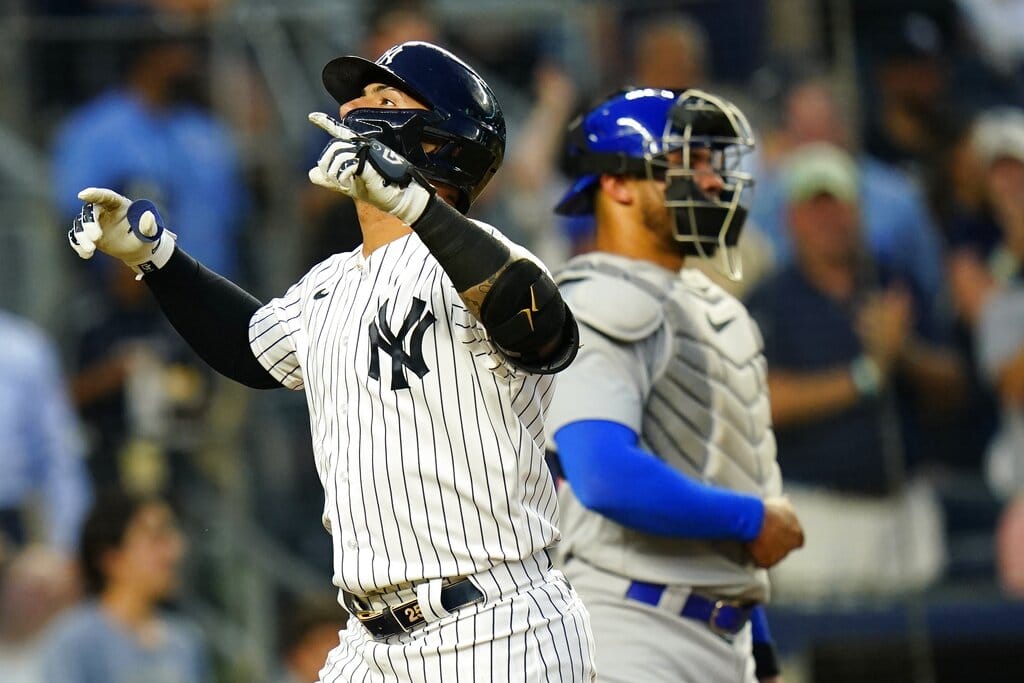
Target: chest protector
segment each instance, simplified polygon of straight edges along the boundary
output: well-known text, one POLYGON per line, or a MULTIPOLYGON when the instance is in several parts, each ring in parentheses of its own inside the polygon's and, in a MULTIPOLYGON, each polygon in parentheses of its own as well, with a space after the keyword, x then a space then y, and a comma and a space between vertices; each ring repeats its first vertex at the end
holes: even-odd
POLYGON ((759 331, 743 306, 699 272, 689 270, 676 280, 662 303, 667 345, 663 357, 657 360, 643 418, 642 438, 646 446, 667 463, 691 477, 738 491, 764 496, 780 494, 781 484, 771 419, 763 344, 759 331))
MULTIPOLYGON (((757 327, 742 304, 698 271, 686 268, 678 277, 664 276, 660 282, 644 276, 627 261, 591 255, 575 259, 558 280, 578 283, 570 302, 578 320, 620 344, 640 344, 651 380, 642 415, 641 446, 675 469, 696 481, 762 497, 780 495, 782 487, 771 420, 763 342, 757 327)), ((624 528, 606 519, 572 551, 612 571, 634 574, 637 567, 645 567, 645 580, 712 587, 723 593, 765 599, 767 592, 767 576, 751 564, 742 543, 735 541, 704 541, 659 537, 624 528), (621 561, 604 550, 613 538, 620 544, 621 561)), ((575 502, 571 500, 569 514, 574 514, 575 502)))

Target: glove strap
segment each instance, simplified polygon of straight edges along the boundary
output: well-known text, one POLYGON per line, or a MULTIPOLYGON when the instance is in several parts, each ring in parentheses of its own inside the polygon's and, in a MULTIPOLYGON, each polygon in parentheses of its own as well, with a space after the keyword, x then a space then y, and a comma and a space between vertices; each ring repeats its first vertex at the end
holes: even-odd
POLYGON ((168 261, 174 252, 175 248, 175 234, 165 229, 162 234, 160 239, 152 248, 147 250, 146 260, 133 263, 127 263, 137 275, 136 279, 141 280, 145 274, 153 272, 163 267, 168 261))
POLYGON ((356 154, 358 165, 355 172, 359 176, 368 162, 379 174, 387 185, 394 185, 405 190, 404 198, 388 211, 410 226, 421 218, 430 202, 436 193, 435 189, 411 163, 377 140, 369 140, 360 147, 356 154))

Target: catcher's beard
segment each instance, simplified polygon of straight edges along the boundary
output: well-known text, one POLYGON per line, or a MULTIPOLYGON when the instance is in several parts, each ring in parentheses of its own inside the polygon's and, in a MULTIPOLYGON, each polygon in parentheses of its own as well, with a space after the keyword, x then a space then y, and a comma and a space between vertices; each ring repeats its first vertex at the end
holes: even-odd
POLYGON ((662 251, 682 257, 688 256, 684 244, 675 239, 674 220, 671 209, 666 206, 664 192, 655 188, 652 183, 649 192, 645 191, 639 194, 641 215, 645 226, 654 234, 662 251))

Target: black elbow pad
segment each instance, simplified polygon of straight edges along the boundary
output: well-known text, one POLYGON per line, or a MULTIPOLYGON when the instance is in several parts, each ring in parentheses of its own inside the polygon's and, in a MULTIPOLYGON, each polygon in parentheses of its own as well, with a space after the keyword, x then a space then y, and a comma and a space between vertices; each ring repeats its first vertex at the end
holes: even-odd
POLYGON ((526 258, 512 263, 498 277, 483 303, 481 310, 481 320, 494 342, 504 350, 525 356, 533 355, 561 335, 566 319, 566 307, 554 282, 538 265, 526 258))

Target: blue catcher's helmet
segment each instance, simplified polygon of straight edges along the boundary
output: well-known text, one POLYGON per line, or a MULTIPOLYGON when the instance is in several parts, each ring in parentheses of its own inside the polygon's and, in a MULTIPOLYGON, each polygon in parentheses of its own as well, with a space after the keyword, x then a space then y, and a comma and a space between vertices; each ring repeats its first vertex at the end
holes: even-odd
POLYGON ((465 213, 502 164, 506 137, 504 117, 496 98, 487 84, 474 70, 453 54, 430 43, 413 41, 394 46, 374 62, 353 55, 334 58, 323 68, 322 79, 328 92, 341 104, 361 96, 364 87, 372 83, 382 83, 396 87, 424 104, 428 109, 363 108, 351 110, 341 123, 362 134, 379 140, 406 158, 429 179, 454 187, 459 193, 457 209, 465 213), (424 151, 425 142, 435 147, 429 152, 424 151))
POLYGON ((723 273, 733 279, 741 278, 742 270, 736 245, 746 217, 753 180, 740 166, 741 158, 753 149, 754 139, 748 120, 736 106, 724 99, 697 89, 678 91, 648 88, 632 88, 614 95, 573 122, 569 136, 569 166, 577 180, 555 208, 556 212, 565 215, 593 214, 599 177, 603 174, 624 175, 665 181, 666 204, 673 214, 675 237, 684 254, 704 256, 720 253, 723 273), (710 149, 712 169, 722 178, 723 188, 717 196, 705 195, 695 181, 696 172, 690 162, 690 150, 696 147, 710 149))

